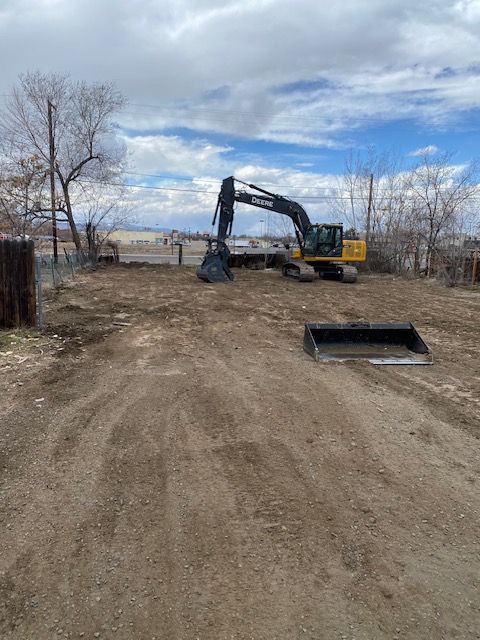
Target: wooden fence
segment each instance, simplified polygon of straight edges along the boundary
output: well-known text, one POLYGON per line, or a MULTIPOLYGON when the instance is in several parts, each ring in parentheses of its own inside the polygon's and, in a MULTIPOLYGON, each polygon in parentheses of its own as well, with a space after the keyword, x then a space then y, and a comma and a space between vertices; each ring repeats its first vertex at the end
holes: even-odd
POLYGON ((24 326, 36 326, 36 320, 35 261, 33 240, 0 240, 0 327, 9 329, 24 326))

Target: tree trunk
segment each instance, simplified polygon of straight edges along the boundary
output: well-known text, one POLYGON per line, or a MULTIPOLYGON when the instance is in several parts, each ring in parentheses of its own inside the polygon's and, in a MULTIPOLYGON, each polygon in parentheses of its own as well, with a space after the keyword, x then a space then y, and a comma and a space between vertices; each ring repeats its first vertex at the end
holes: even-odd
POLYGON ((419 236, 418 235, 415 242, 414 257, 414 263, 413 268, 415 276, 418 276, 420 273, 420 241, 421 241, 419 236))
POLYGON ((427 244, 426 261, 427 277, 430 278, 432 274, 432 266, 433 268, 432 262, 434 247, 434 233, 433 224, 430 220, 430 226, 428 239, 427 244))
POLYGON ((96 230, 94 226, 89 221, 86 225, 86 233, 89 257, 92 263, 96 264, 98 256, 98 240, 96 230))
POLYGON ((81 241, 75 221, 73 215, 71 203, 69 193, 69 183, 65 182, 62 177, 63 176, 59 175, 65 201, 66 209, 66 213, 69 224, 72 234, 73 240, 75 244, 77 251, 81 252, 82 248, 81 241))

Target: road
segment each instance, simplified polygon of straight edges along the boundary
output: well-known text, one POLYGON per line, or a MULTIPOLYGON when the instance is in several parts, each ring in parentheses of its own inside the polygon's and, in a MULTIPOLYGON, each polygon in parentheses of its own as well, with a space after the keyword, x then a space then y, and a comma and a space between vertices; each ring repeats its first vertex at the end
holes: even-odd
POLYGON ((98 638, 177 640, 402 639, 479 638, 479 488, 480 360, 478 349, 479 294, 417 282, 363 278, 356 286, 318 280, 305 284, 283 281, 276 272, 239 271, 234 283, 210 286, 197 280, 193 269, 158 266, 119 265, 82 276, 46 302, 46 331, 41 335, 5 336, 1 353, 0 460, 0 637, 13 639, 98 638), (412 320, 435 352, 433 367, 379 367, 363 363, 317 364, 301 350, 304 321, 377 321, 412 320))
MULTIPOLYGON (((140 262, 152 264, 165 264, 178 265, 178 252, 176 251, 175 255, 145 254, 128 254, 120 253, 120 262, 125 263, 140 262)), ((183 255, 182 258, 183 264, 189 266, 200 265, 204 256, 200 256, 183 255)))
MULTIPOLYGON (((125 263, 140 262, 152 264, 163 264, 178 265, 178 251, 176 247, 174 255, 168 254, 134 254, 120 253, 120 262, 125 263)), ((187 266, 195 266, 200 265, 203 259, 203 255, 189 255, 184 252, 182 258, 183 264, 187 266)), ((248 255, 264 255, 264 249, 253 249, 248 249, 248 255)), ((284 253, 286 250, 272 247, 268 249, 268 254, 271 255, 277 253, 284 253)), ((233 253, 243 254, 246 250, 232 250, 233 253)))

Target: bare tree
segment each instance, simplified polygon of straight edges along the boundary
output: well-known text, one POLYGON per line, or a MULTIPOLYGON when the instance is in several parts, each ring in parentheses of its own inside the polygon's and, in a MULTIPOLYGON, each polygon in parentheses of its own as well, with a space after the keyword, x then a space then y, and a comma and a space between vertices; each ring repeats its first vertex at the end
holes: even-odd
POLYGON ((0 217, 3 221, 3 225, 12 235, 23 236, 36 230, 45 223, 46 219, 41 210, 45 192, 46 174, 44 165, 38 155, 17 161, 4 161, 0 167, 0 217))
POLYGON ((19 76, 18 86, 14 87, 0 120, 0 136, 3 154, 15 162, 35 155, 44 163, 47 170, 49 163, 49 132, 48 103, 53 103, 53 133, 55 153, 54 164, 59 196, 56 209, 65 213, 77 249, 81 250, 81 241, 73 211, 72 192, 80 180, 90 180, 102 183, 107 182, 121 171, 126 148, 118 141, 112 117, 124 105, 124 99, 111 84, 88 84, 71 80, 68 76, 35 72, 19 76))
POLYGON ((105 185, 104 186, 83 184, 83 197, 78 203, 79 215, 84 228, 86 245, 86 249, 92 262, 96 262, 99 254, 106 245, 111 242, 112 233, 122 227, 125 223, 133 220, 133 213, 132 206, 125 197, 125 193, 123 189, 105 185))
POLYGON ((447 153, 433 159, 426 153, 410 174, 408 187, 413 207, 417 213, 421 231, 425 239, 426 245, 426 254, 427 274, 432 275, 432 258, 437 249, 443 234, 452 229, 459 228, 458 222, 462 220, 473 196, 480 193, 478 183, 478 167, 472 163, 462 167, 455 166, 452 162, 453 154, 447 153))
POLYGON ((292 244, 296 241, 295 229, 292 221, 289 217, 277 214, 277 215, 272 216, 271 222, 271 231, 272 239, 280 241, 282 244, 290 246, 292 244))
POLYGON ((371 267, 394 272, 411 271, 418 275, 424 267, 428 276, 432 273, 434 255, 438 256, 440 246, 444 254, 446 245, 452 254, 446 261, 451 265, 461 259, 458 254, 458 236, 468 228, 473 228, 474 224, 467 214, 471 210, 475 195, 479 193, 478 182, 478 168, 475 164, 459 167, 453 163, 453 154, 449 153, 433 157, 426 153, 413 168, 405 168, 399 158, 392 153, 376 154, 372 149, 365 156, 350 154, 346 161, 344 175, 340 183, 342 198, 333 200, 331 205, 347 222, 359 231, 366 229, 370 182, 373 175, 371 205, 369 215, 369 262, 371 267))
POLYGON ((370 263, 372 267, 395 271, 405 268, 411 248, 411 237, 406 223, 407 217, 407 202, 405 174, 402 170, 400 159, 390 151, 379 154, 372 148, 367 151, 366 155, 350 153, 346 160, 344 174, 339 184, 340 197, 332 199, 332 208, 351 228, 351 234, 368 230, 370 263))
POLYGON ((379 154, 371 147, 365 155, 351 153, 347 156, 343 175, 339 182, 338 187, 341 197, 332 199, 332 207, 351 228, 358 231, 365 230, 369 225, 370 237, 374 242, 377 234, 381 234, 385 216, 385 212, 393 210, 394 195, 397 196, 402 183, 398 178, 400 170, 400 162, 397 156, 390 152, 379 154), (369 197, 371 180, 372 182, 372 197, 369 217, 369 197))
POLYGON ((337 191, 342 195, 338 198, 333 198, 330 204, 332 208, 338 215, 343 220, 349 225, 351 229, 359 230, 363 228, 362 220, 364 215, 363 207, 361 205, 363 189, 362 180, 364 172, 360 156, 350 152, 345 161, 344 171, 343 176, 339 179, 337 191))

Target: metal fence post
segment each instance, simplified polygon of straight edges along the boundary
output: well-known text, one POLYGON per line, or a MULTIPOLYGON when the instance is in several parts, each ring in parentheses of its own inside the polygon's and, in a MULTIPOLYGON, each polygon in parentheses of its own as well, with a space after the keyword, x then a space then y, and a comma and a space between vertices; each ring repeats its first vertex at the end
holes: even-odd
POLYGON ((54 261, 50 256, 50 261, 52 273, 52 280, 54 287, 55 285, 55 274, 54 261))
POLYGON ((36 256, 35 261, 35 280, 37 291, 37 324, 40 329, 43 325, 43 297, 42 286, 41 263, 41 258, 38 256, 36 256))

